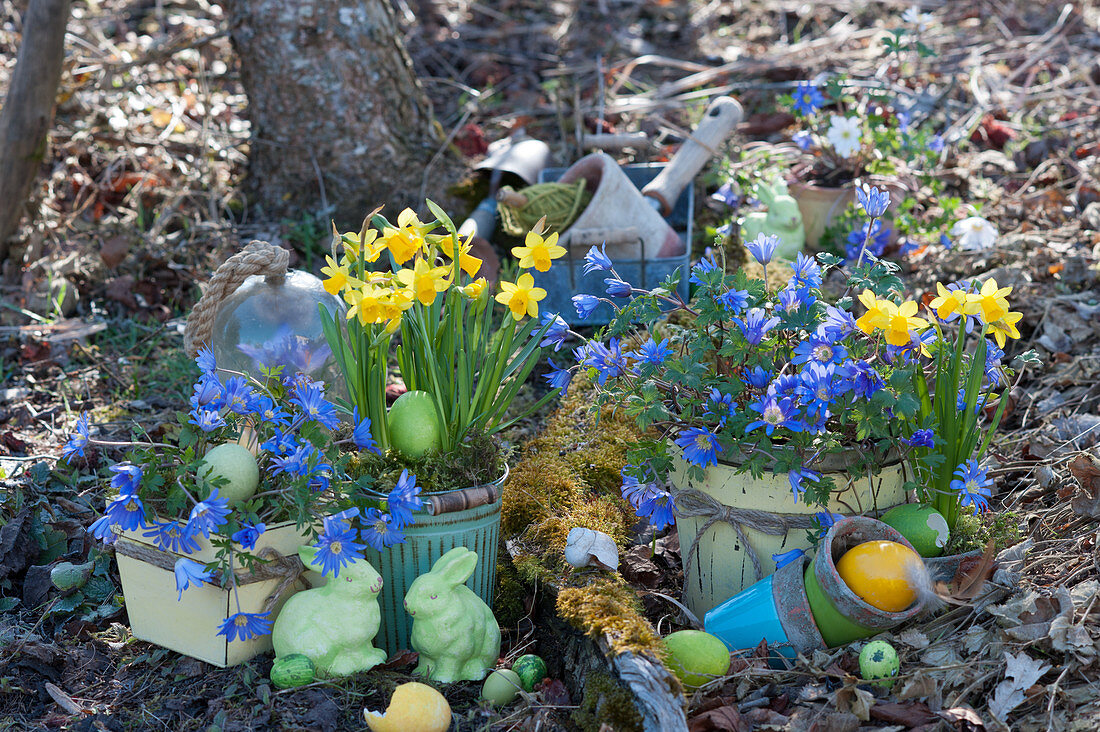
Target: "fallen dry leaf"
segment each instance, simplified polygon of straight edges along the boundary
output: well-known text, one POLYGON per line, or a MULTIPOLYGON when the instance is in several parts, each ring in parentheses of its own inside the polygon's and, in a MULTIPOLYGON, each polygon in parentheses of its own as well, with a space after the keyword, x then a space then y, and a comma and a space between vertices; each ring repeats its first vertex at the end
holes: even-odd
POLYGON ((895 703, 885 703, 879 702, 871 710, 871 717, 876 720, 892 724, 898 724, 910 727, 917 727, 933 721, 936 717, 927 704, 919 702, 895 703))
POLYGON ((736 706, 728 705, 709 710, 692 718, 688 724, 689 732, 746 732, 751 728, 742 717, 736 706))
POLYGON ((861 721, 866 722, 870 720, 871 709, 875 704, 874 695, 870 692, 855 686, 846 686, 837 690, 835 698, 835 705, 838 711, 852 713, 861 721))
POLYGON ((938 711, 938 716, 946 721, 950 724, 959 732, 977 732, 985 729, 984 724, 979 716, 973 709, 961 707, 938 711))
POLYGON ((989 712, 999 720, 1006 723, 1008 713, 1026 701, 1025 692, 1029 689, 1051 668, 1049 664, 1033 659, 1024 652, 1015 655, 1005 652, 1005 659, 1007 663, 1006 678, 998 684, 989 703, 989 712))
POLYGON ((1068 466, 1071 473, 1080 482, 1082 490, 1071 502, 1071 509, 1079 515, 1094 518, 1100 518, 1100 463, 1085 454, 1079 454, 1068 466))

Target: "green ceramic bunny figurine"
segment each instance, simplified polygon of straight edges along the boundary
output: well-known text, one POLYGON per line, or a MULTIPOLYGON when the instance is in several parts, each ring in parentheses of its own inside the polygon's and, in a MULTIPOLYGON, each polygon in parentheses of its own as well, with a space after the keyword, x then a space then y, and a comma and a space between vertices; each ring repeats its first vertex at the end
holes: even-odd
POLYGON ((474 571, 478 558, 476 553, 464 547, 455 547, 436 560, 430 572, 416 578, 405 595, 404 606, 413 618, 411 645, 420 655, 416 673, 428 675, 432 680, 446 683, 458 680, 480 680, 495 666, 499 656, 501 639, 499 626, 490 608, 464 584, 474 571))
POLYGON ((747 215, 742 223, 742 242, 752 242, 759 234, 774 235, 780 237, 780 242, 773 256, 794 261, 798 253, 802 252, 805 244, 805 235, 801 212, 795 199, 789 195, 786 183, 781 180, 775 180, 769 185, 760 183, 755 186, 756 197, 767 206, 767 212, 754 212, 747 215))
MULTIPOLYGON (((296 593, 286 603, 277 616, 272 631, 272 641, 277 658, 296 653, 306 655, 313 663, 318 677, 343 676, 367 670, 386 660, 385 651, 373 647, 373 640, 379 628, 380 613, 377 599, 383 584, 382 577, 365 558, 347 564, 335 577, 330 577, 324 586, 296 593)), ((304 565, 309 568, 318 550, 314 546, 304 546, 297 551, 304 565)))

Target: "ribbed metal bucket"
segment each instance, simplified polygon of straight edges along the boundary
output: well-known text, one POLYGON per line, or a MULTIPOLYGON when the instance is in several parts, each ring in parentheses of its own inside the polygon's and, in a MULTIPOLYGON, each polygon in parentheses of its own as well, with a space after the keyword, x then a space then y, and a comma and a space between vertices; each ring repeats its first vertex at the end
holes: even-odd
MULTIPOLYGON (((412 620, 403 607, 404 596, 416 577, 429 572, 435 562, 448 551, 458 546, 467 547, 478 554, 478 562, 473 574, 466 584, 483 600, 491 606, 495 589, 496 564, 500 525, 501 497, 493 503, 455 512, 435 515, 415 513, 416 522, 405 530, 406 541, 379 552, 367 547, 365 557, 379 572, 383 580, 383 589, 379 596, 381 623, 373 644, 391 654, 399 650, 409 648, 412 620)), ((506 473, 494 484, 499 487, 506 477, 506 473)))

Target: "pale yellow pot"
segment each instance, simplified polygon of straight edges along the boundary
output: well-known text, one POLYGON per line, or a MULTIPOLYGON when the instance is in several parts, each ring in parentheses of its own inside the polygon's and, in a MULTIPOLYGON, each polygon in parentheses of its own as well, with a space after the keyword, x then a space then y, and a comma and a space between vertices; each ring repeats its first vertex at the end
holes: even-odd
MULTIPOLYGON (((200 587, 190 586, 178 601, 174 572, 116 552, 125 603, 133 636, 220 667, 237 665, 272 649, 270 634, 250 640, 227 642, 224 636, 216 635, 222 621, 238 611, 231 590, 206 583, 200 587)), ((271 525, 261 536, 251 553, 255 554, 269 546, 284 555, 294 555, 309 539, 297 530, 293 522, 271 525)), ((241 612, 261 612, 266 599, 279 586, 280 580, 276 578, 243 585, 238 590, 241 612)), ((201 535, 198 539, 200 551, 187 555, 170 554, 173 558, 186 557, 204 565, 215 560, 215 549, 201 535)), ((153 549, 155 545, 138 530, 121 532, 120 536, 153 549)), ((308 586, 300 581, 280 598, 269 618, 273 621, 282 605, 295 592, 308 586)))
MULTIPOLYGON (((752 585, 758 580, 751 558, 732 527, 722 522, 716 522, 702 536, 689 573, 685 575, 685 604, 701 620, 708 611, 752 585)), ((794 500, 787 473, 776 474, 766 473, 758 480, 749 473, 736 473, 736 466, 723 463, 707 468, 701 480, 688 479, 687 462, 674 457, 670 480, 676 489, 694 489, 712 496, 724 505, 742 509, 752 509, 781 514, 813 514, 824 510, 821 506, 794 500)), ((902 465, 897 464, 883 468, 877 475, 852 481, 846 473, 830 473, 839 489, 828 507, 830 512, 849 516, 883 510, 906 501, 902 465)), ((777 569, 771 555, 795 549, 810 550, 807 529, 795 529, 783 536, 766 534, 744 526, 745 537, 755 550, 766 577, 777 569)), ((677 517, 676 522, 685 566, 695 535, 706 521, 705 517, 677 517)))

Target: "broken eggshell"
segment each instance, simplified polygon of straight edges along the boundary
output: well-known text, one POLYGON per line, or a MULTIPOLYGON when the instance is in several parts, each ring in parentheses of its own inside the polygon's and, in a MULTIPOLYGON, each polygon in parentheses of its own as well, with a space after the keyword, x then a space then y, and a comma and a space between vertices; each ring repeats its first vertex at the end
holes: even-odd
POLYGON ((605 533, 585 528, 578 527, 572 529, 568 535, 564 555, 565 561, 576 568, 593 566, 612 571, 616 571, 619 563, 618 550, 614 541, 605 533))

